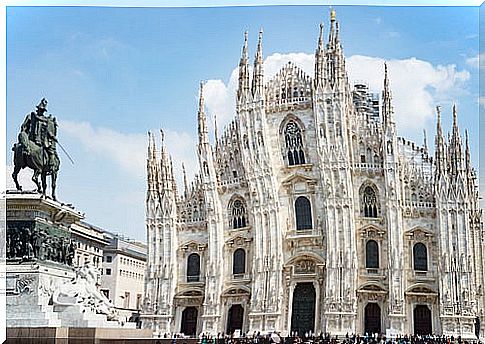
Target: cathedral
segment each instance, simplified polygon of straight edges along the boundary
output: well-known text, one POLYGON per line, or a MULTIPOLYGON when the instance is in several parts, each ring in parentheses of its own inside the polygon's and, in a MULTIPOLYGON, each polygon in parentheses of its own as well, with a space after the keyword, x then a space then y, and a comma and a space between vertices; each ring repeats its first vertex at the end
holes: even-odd
POLYGON ((169 148, 162 142, 157 145, 153 134, 149 134, 147 169, 146 217, 148 253, 144 303, 141 318, 144 326, 161 334, 178 333, 195 336, 205 333, 246 333, 278 331, 283 335, 329 332, 333 335, 376 333, 393 334, 440 334, 474 338, 485 333, 484 292, 485 239, 478 200, 476 173, 472 167, 468 137, 460 132, 456 105, 442 113, 454 117, 451 132, 446 135, 441 128, 441 108, 437 107, 436 133, 432 155, 426 143, 418 144, 397 136, 393 107, 390 77, 385 65, 381 97, 371 93, 365 84, 350 85, 347 75, 336 15, 332 9, 327 42, 321 25, 315 53, 314 75, 309 75, 290 61, 268 82, 264 82, 262 31, 259 36, 251 74, 246 33, 240 59, 235 117, 220 135, 215 128, 214 142, 210 142, 201 84, 197 116, 199 173, 189 182, 184 171, 183 186, 177 189, 169 148))

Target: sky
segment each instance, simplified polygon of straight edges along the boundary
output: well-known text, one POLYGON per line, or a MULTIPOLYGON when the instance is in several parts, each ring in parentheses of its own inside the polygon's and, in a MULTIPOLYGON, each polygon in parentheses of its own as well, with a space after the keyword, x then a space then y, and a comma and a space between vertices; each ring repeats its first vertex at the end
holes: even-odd
MULTIPOLYGON (((179 8, 39 7, 7 7, 7 72, 7 171, 12 164, 11 149, 25 115, 34 109, 42 97, 47 97, 49 112, 56 116, 59 124, 59 140, 76 162, 71 164, 59 147, 61 166, 58 182, 58 198, 85 213, 87 221, 107 230, 145 241, 145 207, 147 131, 157 132, 163 128, 168 149, 173 157, 180 186, 182 161, 192 177, 197 170, 196 151, 196 120, 199 82, 205 81, 204 95, 211 126, 216 115, 220 133, 234 114, 234 95, 244 31, 249 31, 249 52, 252 60, 256 49, 258 30, 263 29, 263 52, 265 56, 265 77, 268 81, 289 59, 313 75, 313 55, 317 44, 319 23, 323 22, 328 37, 329 6, 282 6, 179 8)), ((366 81, 374 92, 381 92, 384 60, 388 62, 398 134, 419 143, 423 141, 423 129, 427 129, 428 143, 432 147, 435 130, 435 105, 441 105, 444 129, 451 127, 451 104, 457 103, 460 128, 469 130, 474 165, 478 168, 478 114, 479 108, 478 69, 478 7, 419 7, 335 6, 350 81, 366 81)), ((33 188, 26 171, 21 177, 26 189, 33 188)))

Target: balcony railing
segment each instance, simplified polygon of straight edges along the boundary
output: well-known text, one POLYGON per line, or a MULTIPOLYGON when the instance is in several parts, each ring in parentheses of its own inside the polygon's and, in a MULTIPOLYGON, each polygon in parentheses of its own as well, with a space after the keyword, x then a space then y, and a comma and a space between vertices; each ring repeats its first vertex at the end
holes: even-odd
POLYGON ((183 283, 203 283, 205 282, 205 278, 204 276, 199 274, 200 275, 185 275, 178 277, 180 278, 179 280, 183 283))
POLYGON ((314 229, 308 229, 300 230, 292 229, 287 232, 287 238, 295 238, 310 237, 321 236, 322 234, 320 230, 314 229))
POLYGON ((383 172, 383 165, 380 163, 354 163, 353 166, 354 170, 356 170, 360 172, 364 172, 381 173, 383 172))
POLYGON ((246 273, 243 273, 239 274, 233 274, 232 277, 235 280, 242 281, 251 280, 251 275, 246 273))

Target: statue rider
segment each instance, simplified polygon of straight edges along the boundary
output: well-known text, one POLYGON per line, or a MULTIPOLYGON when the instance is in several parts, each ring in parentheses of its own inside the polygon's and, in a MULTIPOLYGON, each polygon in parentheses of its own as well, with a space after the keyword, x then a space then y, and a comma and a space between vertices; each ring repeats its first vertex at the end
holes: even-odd
POLYGON ((30 140, 38 145, 42 145, 45 135, 44 133, 47 126, 47 118, 44 114, 47 110, 47 101, 44 97, 36 107, 38 111, 31 113, 31 121, 30 140))
POLYGON ((47 118, 44 114, 47 110, 47 101, 44 97, 36 107, 38 111, 32 112, 26 116, 21 126, 21 131, 18 136, 18 140, 20 144, 24 149, 24 152, 29 156, 32 152, 32 148, 31 143, 41 146, 44 129, 47 125, 47 118))
POLYGON ((57 133, 57 123, 55 118, 51 115, 46 116, 48 102, 44 97, 36 107, 37 108, 36 112, 32 112, 28 115, 26 117, 21 127, 21 132, 19 135, 19 142, 24 147, 27 154, 31 154, 32 151, 29 143, 31 142, 43 148, 44 151, 47 155, 47 165, 51 167, 54 163, 54 157, 57 157, 56 145, 57 139, 56 137, 57 133))

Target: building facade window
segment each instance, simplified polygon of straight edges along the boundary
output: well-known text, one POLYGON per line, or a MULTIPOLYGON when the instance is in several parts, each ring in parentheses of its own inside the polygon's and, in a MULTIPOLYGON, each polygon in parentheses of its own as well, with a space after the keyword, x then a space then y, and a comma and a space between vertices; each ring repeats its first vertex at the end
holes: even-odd
POLYGON ((187 263, 187 282, 198 282, 200 278, 200 257, 197 253, 193 253, 188 256, 187 263))
POLYGON ((244 249, 240 248, 236 250, 235 249, 233 256, 233 273, 234 275, 239 274, 244 274, 245 272, 246 258, 246 253, 244 249))
POLYGON ((378 199, 375 190, 370 186, 366 186, 363 190, 361 194, 361 208, 363 217, 372 218, 378 218, 378 199))
POLYGON ((141 304, 142 296, 141 294, 137 294, 136 305, 136 309, 141 309, 141 304))
POLYGON ((312 221, 311 206, 310 202, 308 198, 303 196, 301 196, 296 199, 295 204, 295 208, 296 226, 297 230, 301 230, 312 229, 312 221))
POLYGON ((413 248, 413 254, 414 270, 417 271, 427 271, 428 269, 427 254, 427 250, 426 246, 422 243, 416 243, 413 248))
POLYGON ((231 225, 233 229, 243 228, 247 226, 247 218, 246 209, 245 205, 243 201, 239 199, 237 199, 232 202, 231 213, 231 225))
POLYGON ((106 261, 107 263, 111 263, 112 261, 112 256, 106 256, 106 261))
POLYGON ((374 240, 368 240, 366 244, 366 268, 376 269, 379 268, 379 250, 378 243, 374 240))
POLYGON ((124 299, 124 308, 127 308, 127 310, 130 306, 130 292, 125 292, 124 299))
POLYGON ((286 125, 284 130, 284 134, 286 150, 287 161, 289 166, 304 164, 306 163, 301 130, 297 123, 291 119, 286 125))

